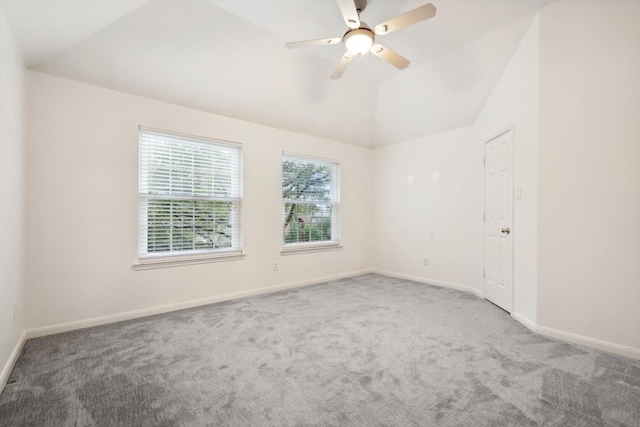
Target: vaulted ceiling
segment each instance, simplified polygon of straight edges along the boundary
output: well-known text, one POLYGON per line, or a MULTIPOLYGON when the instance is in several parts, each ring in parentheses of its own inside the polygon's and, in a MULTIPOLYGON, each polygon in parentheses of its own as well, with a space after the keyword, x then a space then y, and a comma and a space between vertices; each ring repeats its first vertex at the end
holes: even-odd
MULTIPOLYGON (((436 17, 379 38, 381 42, 411 60, 409 67, 401 72, 372 55, 355 58, 341 80, 330 80, 329 76, 344 51, 343 44, 290 50, 283 47, 286 42, 319 38, 343 36, 346 28, 335 0, 0 0, 27 67, 42 72, 227 116, 367 147, 373 147, 471 125, 518 45, 536 11, 552 0, 430 0, 437 8, 436 17)), ((424 4, 429 0, 370 0, 360 18, 371 26, 424 4)))

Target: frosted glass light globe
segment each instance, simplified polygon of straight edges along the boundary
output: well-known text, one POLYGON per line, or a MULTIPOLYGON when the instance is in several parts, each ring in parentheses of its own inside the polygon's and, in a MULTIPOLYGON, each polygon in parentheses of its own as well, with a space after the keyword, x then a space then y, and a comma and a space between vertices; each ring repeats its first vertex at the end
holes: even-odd
POLYGON ((355 55, 360 55, 364 54, 369 51, 373 43, 374 39, 374 34, 369 30, 360 28, 353 30, 346 34, 344 38, 344 43, 348 51, 355 55))

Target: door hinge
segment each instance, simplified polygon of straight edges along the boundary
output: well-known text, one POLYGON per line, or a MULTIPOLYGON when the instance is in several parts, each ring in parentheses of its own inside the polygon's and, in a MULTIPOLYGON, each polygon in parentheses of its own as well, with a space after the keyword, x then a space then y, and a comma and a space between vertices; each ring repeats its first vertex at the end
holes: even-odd
POLYGON ((483 270, 483 278, 486 278, 486 272, 487 271, 483 270))
POLYGON ((483 165, 486 165, 486 157, 484 157, 483 160, 483 165))
POLYGON ((486 213, 483 213, 483 222, 486 222, 486 213))

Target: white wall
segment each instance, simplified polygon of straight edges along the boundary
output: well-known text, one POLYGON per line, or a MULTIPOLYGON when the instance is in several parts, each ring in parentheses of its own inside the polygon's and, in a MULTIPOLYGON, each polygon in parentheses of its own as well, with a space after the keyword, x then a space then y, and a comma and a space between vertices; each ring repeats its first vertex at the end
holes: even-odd
POLYGON ((223 117, 30 71, 29 81, 28 272, 30 313, 29 328, 37 328, 247 291, 283 284, 313 281, 326 277, 349 274, 369 269, 370 152, 365 149, 223 117), (132 264, 137 260, 137 130, 139 125, 243 143, 244 171, 244 245, 247 255, 243 260, 140 271, 132 271, 132 264), (283 150, 335 159, 342 163, 341 235, 344 248, 338 251, 281 256, 281 154, 283 150), (273 262, 279 263, 279 272, 272 271, 273 262))
POLYGON ((25 107, 25 68, 0 4, 0 391, 7 376, 12 360, 16 355, 21 336, 25 329, 25 321, 26 317, 24 268, 25 248, 24 193, 25 107), (13 305, 17 303, 17 318, 13 319, 13 305))
MULTIPOLYGON (((28 328, 40 328, 190 301, 364 271, 370 269, 478 292, 482 290, 482 144, 488 137, 514 123, 515 187, 522 187, 522 199, 514 200, 515 315, 544 333, 611 349, 640 349, 640 66, 639 33, 640 2, 559 1, 543 9, 531 25, 473 126, 383 147, 372 151, 193 110, 41 74, 29 72, 29 125, 27 191, 28 328), (246 260, 142 271, 131 270, 137 254, 137 125, 238 141, 244 144, 245 187, 244 215, 246 260), (342 235, 345 249, 339 251, 281 257, 279 228, 280 218, 280 152, 284 150, 332 158, 342 161, 342 235), (272 262, 279 262, 280 272, 272 272, 272 262)), ((2 194, 2 238, 0 302, 1 364, 5 364, 25 325, 22 234, 26 223, 22 218, 23 110, 22 65, 2 16, 2 194), (14 299, 21 303, 17 324, 7 322, 14 299)))
POLYGON ((550 333, 557 330, 588 338, 594 346, 599 340, 640 350, 640 24, 640 1, 563 1, 551 4, 540 12, 540 79, 538 297, 537 322, 550 333))
MULTIPOLYGON (((531 326, 536 324, 537 286, 537 221, 538 197, 537 193, 538 165, 538 88, 539 19, 537 15, 531 19, 529 28, 512 58, 476 120, 474 127, 475 140, 482 151, 484 143, 499 132, 512 126, 514 134, 514 188, 520 189, 521 198, 514 198, 514 221, 513 228, 514 258, 513 264, 514 286, 514 301, 513 316, 531 326)), ((480 245, 476 250, 483 251, 482 234, 479 236, 480 245)), ((483 281, 480 277, 480 288, 483 281)))
POLYGON ((470 289, 479 294, 482 289, 482 222, 477 220, 482 210, 482 143, 507 127, 514 126, 514 186, 523 196, 514 200, 514 317, 538 332, 634 357, 640 354, 640 31, 640 2, 612 1, 555 2, 530 19, 529 28, 472 127, 376 149, 373 155, 374 191, 373 208, 375 237, 372 266, 377 270, 428 282, 470 289), (442 175, 439 182, 430 178, 437 170, 442 175), (429 256, 429 267, 421 265, 423 256, 429 256), (427 237, 430 228, 435 229, 435 238, 427 237))
POLYGON ((482 162, 484 142, 506 128, 515 125, 515 185, 522 187, 523 197, 515 202, 514 271, 516 284, 514 312, 535 323, 536 297, 537 146, 538 85, 538 20, 531 16, 494 32, 491 37, 522 38, 488 99, 471 127, 380 148, 374 150, 374 214, 375 246, 373 264, 376 269, 394 274, 415 277, 425 281, 470 289, 478 294, 482 294, 483 244, 483 171, 482 162), (422 266, 423 256, 430 257, 429 267, 422 266), (435 182, 431 175, 437 171, 441 179, 435 182), (514 34, 514 28, 524 27, 529 29, 514 34), (427 234, 432 227, 436 235, 431 239, 427 234), (415 177, 412 185, 407 182, 408 176, 415 177))
POLYGON ((454 131, 379 148, 373 151, 373 170, 374 196, 372 204, 374 248, 372 261, 374 269, 385 273, 463 289, 472 290, 474 270, 482 256, 476 249, 474 242, 475 230, 480 223, 481 207, 477 202, 477 164, 481 158, 473 147, 473 128, 465 128, 454 131), (428 257, 430 265, 423 265, 423 257, 428 257), (430 230, 434 230, 433 237, 429 236, 430 230))

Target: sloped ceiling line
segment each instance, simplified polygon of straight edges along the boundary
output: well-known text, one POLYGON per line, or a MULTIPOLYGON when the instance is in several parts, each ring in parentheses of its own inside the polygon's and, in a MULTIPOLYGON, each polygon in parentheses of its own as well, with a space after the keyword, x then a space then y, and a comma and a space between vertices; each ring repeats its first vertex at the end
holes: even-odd
MULTIPOLYGON (((435 18, 385 36, 384 43, 413 61, 409 68, 401 72, 376 58, 366 56, 353 62, 341 80, 331 82, 328 77, 344 50, 343 44, 295 51, 284 49, 285 42, 305 39, 341 36, 346 28, 334 1, 300 0, 134 0, 123 2, 105 0, 0 0, 27 66, 38 71, 222 115, 365 147, 372 147, 445 131, 471 124, 519 43, 533 14, 551 0, 462 0, 432 1, 438 10, 435 18)), ((361 18, 372 25, 424 4, 427 0, 370 1, 361 18)))

